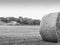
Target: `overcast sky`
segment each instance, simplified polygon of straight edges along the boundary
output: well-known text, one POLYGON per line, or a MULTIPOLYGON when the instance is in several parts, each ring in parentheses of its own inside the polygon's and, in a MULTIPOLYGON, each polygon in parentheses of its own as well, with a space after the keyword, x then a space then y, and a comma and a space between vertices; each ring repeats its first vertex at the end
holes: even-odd
POLYGON ((48 14, 51 13, 56 12, 60 12, 60 1, 58 0, 0 0, 0 17, 12 17, 10 16, 16 17, 20 16, 25 17, 36 19, 40 19, 41 20, 43 16, 48 14))

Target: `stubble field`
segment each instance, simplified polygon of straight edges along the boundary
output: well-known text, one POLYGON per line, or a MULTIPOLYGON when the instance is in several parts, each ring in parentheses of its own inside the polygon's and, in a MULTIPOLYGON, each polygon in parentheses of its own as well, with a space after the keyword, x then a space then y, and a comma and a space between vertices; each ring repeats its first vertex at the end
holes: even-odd
POLYGON ((39 33, 39 26, 0 26, 0 45, 60 45, 60 43, 56 43, 43 41, 39 33))

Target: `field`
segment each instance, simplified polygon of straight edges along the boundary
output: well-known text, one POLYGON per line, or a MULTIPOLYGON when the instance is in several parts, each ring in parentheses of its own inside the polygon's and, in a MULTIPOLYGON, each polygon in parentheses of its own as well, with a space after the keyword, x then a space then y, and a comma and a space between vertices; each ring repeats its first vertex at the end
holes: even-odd
POLYGON ((39 26, 0 26, 0 45, 60 45, 60 43, 56 43, 43 41, 39 33, 39 26))

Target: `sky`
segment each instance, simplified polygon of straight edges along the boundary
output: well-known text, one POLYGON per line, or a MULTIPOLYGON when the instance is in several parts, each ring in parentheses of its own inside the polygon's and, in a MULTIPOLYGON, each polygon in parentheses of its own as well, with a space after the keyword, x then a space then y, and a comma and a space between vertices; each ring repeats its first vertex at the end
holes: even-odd
POLYGON ((40 19, 41 20, 43 16, 47 15, 47 14, 56 12, 60 12, 60 1, 58 0, 0 0, 0 17, 20 17, 18 16, 26 17, 34 19, 40 19))

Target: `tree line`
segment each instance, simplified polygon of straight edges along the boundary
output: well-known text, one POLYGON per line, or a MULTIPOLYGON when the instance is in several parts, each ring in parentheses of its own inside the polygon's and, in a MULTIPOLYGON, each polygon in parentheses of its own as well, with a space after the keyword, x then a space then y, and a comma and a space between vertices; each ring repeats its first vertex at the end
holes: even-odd
POLYGON ((0 22, 8 23, 13 22, 13 21, 18 23, 18 25, 40 25, 40 20, 38 19, 33 19, 24 17, 26 18, 24 18, 20 16, 18 18, 14 17, 0 17, 0 22))

